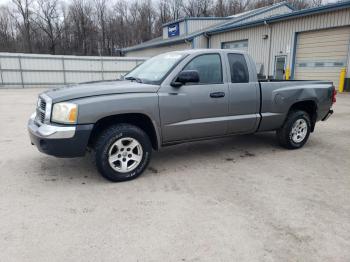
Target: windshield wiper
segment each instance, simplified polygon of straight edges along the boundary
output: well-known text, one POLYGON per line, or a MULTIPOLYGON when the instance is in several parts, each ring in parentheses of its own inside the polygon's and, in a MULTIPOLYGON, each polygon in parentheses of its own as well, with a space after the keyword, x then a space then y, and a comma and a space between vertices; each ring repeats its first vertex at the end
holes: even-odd
POLYGON ((125 77, 126 80, 137 81, 135 82, 142 83, 142 79, 136 77, 130 76, 129 77, 125 77))

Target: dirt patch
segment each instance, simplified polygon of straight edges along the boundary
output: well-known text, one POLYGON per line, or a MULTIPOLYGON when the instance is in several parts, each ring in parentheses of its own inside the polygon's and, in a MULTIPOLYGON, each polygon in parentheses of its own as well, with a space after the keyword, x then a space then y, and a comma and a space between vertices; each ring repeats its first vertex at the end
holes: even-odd
POLYGON ((243 155, 242 153, 240 156, 241 158, 248 157, 254 157, 255 155, 255 154, 248 151, 245 151, 243 155))
POLYGON ((148 166, 148 170, 154 174, 155 174, 159 173, 158 169, 155 168, 150 166, 149 168, 148 166))

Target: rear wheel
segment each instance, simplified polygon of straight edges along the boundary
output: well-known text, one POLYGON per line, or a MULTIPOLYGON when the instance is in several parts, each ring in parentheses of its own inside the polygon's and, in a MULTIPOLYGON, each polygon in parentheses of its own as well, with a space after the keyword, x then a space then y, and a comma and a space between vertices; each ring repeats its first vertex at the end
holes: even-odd
POLYGON ((119 182, 133 179, 139 176, 146 168, 151 158, 152 148, 149 138, 145 132, 139 128, 135 126, 127 124, 118 124, 120 125, 111 126, 101 134, 97 141, 95 148, 95 155, 97 168, 103 177, 115 182, 119 182))
POLYGON ((297 149, 302 147, 307 141, 309 137, 311 129, 311 123, 309 115, 304 111, 298 110, 300 111, 291 111, 288 115, 286 120, 283 126, 277 132, 277 136, 280 144, 284 147, 291 149, 297 149))

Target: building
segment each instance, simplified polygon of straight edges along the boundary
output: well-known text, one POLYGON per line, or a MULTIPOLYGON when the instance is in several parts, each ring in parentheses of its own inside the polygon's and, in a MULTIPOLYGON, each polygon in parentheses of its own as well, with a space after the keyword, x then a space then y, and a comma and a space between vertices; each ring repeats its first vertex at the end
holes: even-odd
POLYGON ((227 26, 233 24, 238 24, 268 17, 278 14, 290 13, 294 10, 285 2, 284 2, 270 6, 248 11, 243 13, 228 17, 186 17, 163 25, 163 33, 161 37, 130 47, 122 49, 122 53, 127 56, 131 56, 135 57, 142 56, 150 57, 163 52, 195 48, 209 48, 209 39, 206 33, 208 31, 220 27, 227 26))
POLYGON ((347 69, 346 82, 350 82, 350 0, 318 7, 296 11, 286 3, 282 3, 225 18, 186 18, 164 25, 162 37, 122 50, 126 56, 139 56, 149 57, 167 51, 194 48, 226 48, 246 50, 256 60, 258 72, 262 75, 278 79, 284 79, 286 70, 290 70, 292 79, 309 79, 328 80, 332 81, 338 86, 340 72, 343 68, 347 69))

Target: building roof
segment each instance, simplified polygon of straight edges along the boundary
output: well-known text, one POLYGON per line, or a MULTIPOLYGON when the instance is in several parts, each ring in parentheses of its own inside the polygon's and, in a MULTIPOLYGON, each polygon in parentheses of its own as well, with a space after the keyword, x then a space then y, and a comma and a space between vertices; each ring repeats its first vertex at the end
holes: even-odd
POLYGON ((332 4, 329 4, 317 7, 305 9, 284 14, 272 16, 270 17, 252 21, 245 23, 232 23, 224 25, 218 26, 205 32, 209 35, 211 35, 243 28, 251 27, 263 24, 276 22, 284 20, 293 19, 305 16, 317 14, 334 11, 342 9, 350 8, 350 1, 347 0, 332 4))
POLYGON ((273 5, 260 8, 249 11, 240 14, 244 14, 244 16, 242 16, 239 14, 236 16, 234 17, 237 18, 232 21, 227 22, 218 26, 218 25, 215 26, 215 30, 217 28, 221 28, 222 27, 236 24, 250 18, 252 18, 255 16, 260 15, 278 8, 284 6, 288 7, 291 11, 295 11, 296 9, 290 5, 285 1, 273 5))
POLYGON ((238 14, 233 16, 227 17, 221 18, 223 17, 188 17, 167 23, 162 26, 170 25, 176 23, 187 20, 214 20, 212 19, 220 20, 224 20, 220 23, 212 26, 189 34, 185 34, 180 36, 164 39, 160 37, 129 47, 121 49, 123 52, 127 52, 132 51, 148 48, 168 45, 182 43, 193 40, 193 38, 208 32, 214 32, 215 29, 224 28, 233 25, 239 24, 246 19, 259 15, 277 8, 282 6, 286 6, 292 10, 295 10, 286 2, 280 2, 280 3, 252 10, 238 14))
POLYGON ((167 22, 169 23, 162 24, 162 28, 163 27, 177 23, 184 22, 182 21, 189 20, 229 20, 233 18, 231 17, 185 17, 173 21, 167 22))

